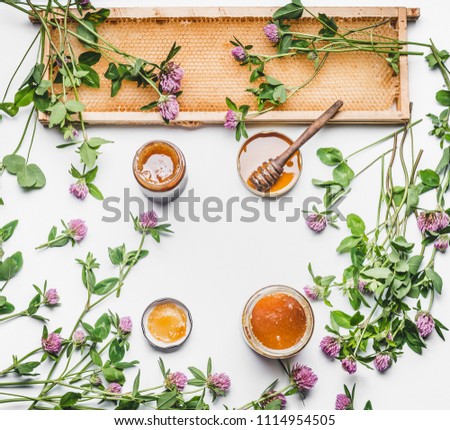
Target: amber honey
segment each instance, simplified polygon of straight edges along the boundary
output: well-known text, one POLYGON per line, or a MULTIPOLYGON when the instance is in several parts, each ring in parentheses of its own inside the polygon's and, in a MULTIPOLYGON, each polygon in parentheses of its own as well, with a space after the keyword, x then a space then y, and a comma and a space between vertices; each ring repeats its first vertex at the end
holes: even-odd
POLYGON ((282 293, 278 293, 262 297, 254 306, 251 316, 251 328, 256 338, 266 347, 279 350, 287 349, 295 345, 300 341, 304 334, 306 329, 306 317, 304 309, 298 301, 292 296, 282 293))
POLYGON ((187 317, 185 311, 174 303, 167 302, 169 303, 163 303, 155 306, 148 316, 148 329, 152 336, 159 341, 166 343, 173 343, 178 341, 186 336, 187 328, 187 317))
POLYGON ((141 189, 146 196, 154 200, 170 201, 178 197, 183 191, 186 185, 187 179, 185 158, 180 149, 170 142, 162 141, 151 141, 141 147, 136 153, 133 162, 133 173, 141 189))
POLYGON ((285 359, 293 356, 305 347, 311 338, 314 327, 314 317, 312 309, 306 298, 295 289, 281 285, 273 285, 262 289, 253 294, 244 307, 242 318, 242 325, 244 337, 249 347, 262 356, 274 359, 285 359))

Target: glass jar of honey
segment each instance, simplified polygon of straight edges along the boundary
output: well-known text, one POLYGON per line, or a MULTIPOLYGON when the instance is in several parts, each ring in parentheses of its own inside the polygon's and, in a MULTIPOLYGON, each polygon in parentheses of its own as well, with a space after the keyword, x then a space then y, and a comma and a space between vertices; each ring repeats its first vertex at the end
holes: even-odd
POLYGON ((187 181, 186 163, 184 155, 178 147, 169 142, 161 140, 155 140, 145 144, 137 151, 133 161, 133 173, 141 189, 145 196, 159 203, 167 203, 177 198, 184 191, 187 181))
POLYGON ((296 290, 286 286, 276 285, 264 288, 256 292, 249 300, 244 309, 242 319, 242 325, 244 337, 248 345, 256 352, 265 357, 275 359, 285 359, 293 356, 305 347, 312 335, 314 327, 314 317, 312 309, 306 298, 296 290))

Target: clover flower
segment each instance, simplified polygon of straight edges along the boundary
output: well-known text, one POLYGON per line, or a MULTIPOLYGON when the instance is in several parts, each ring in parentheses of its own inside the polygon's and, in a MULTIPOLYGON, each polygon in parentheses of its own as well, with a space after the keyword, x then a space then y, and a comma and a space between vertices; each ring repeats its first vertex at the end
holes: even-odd
POLYGON ((155 211, 148 211, 141 214, 140 213, 139 221, 140 227, 144 230, 150 229, 155 228, 158 222, 158 217, 155 211))
POLYGON ((350 374, 354 374, 357 370, 357 365, 356 361, 353 357, 347 356, 349 357, 344 358, 341 363, 344 370, 348 372, 350 374))
POLYGON ((72 340, 75 346, 80 346, 83 344, 84 344, 86 338, 85 333, 81 330, 76 330, 73 335, 72 338, 72 340))
POLYGON ((51 289, 47 290, 44 296, 44 300, 46 305, 49 306, 56 306, 54 305, 58 304, 59 300, 60 299, 56 289, 51 289))
POLYGON ((227 111, 225 119, 224 127, 228 129, 235 129, 239 123, 240 121, 239 117, 237 113, 230 109, 230 110, 227 111))
POLYGON ((244 48, 240 46, 235 46, 231 51, 231 53, 235 60, 239 62, 242 62, 246 60, 248 56, 244 48))
POLYGON ((391 366, 392 362, 392 360, 390 354, 385 354, 379 353, 381 354, 377 354, 374 360, 374 366, 380 373, 384 372, 391 366))
POLYGON ((327 220, 326 216, 325 216, 321 214, 313 213, 308 215, 306 219, 306 225, 313 231, 317 233, 321 232, 326 228, 328 223, 327 220))
POLYGON ((121 334, 126 335, 130 334, 132 330, 132 321, 130 317, 126 316, 119 319, 119 329, 121 333, 121 334))
POLYGON ((271 403, 277 400, 280 400, 281 404, 280 409, 283 410, 285 409, 287 402, 286 396, 282 393, 277 393, 273 390, 272 390, 265 393, 264 398, 260 403, 261 408, 264 409, 271 403))
POLYGON ((434 247, 439 251, 443 253, 446 251, 449 245, 449 236, 445 234, 446 235, 440 235, 438 239, 434 242, 434 247))
POLYGON ((106 391, 112 394, 121 394, 122 390, 122 386, 119 383, 113 382, 111 383, 110 383, 106 389, 106 391))
POLYGON ((161 90, 165 93, 175 93, 181 90, 181 81, 184 75, 184 71, 180 66, 173 62, 168 62, 163 69, 160 74, 160 86, 161 90))
POLYGON ((44 350, 46 352, 50 354, 55 355, 59 353, 62 347, 63 338, 57 333, 53 332, 46 337, 47 338, 42 338, 41 343, 44 350))
POLYGON ((366 294, 372 292, 367 288, 368 282, 361 280, 359 280, 358 283, 357 287, 360 293, 362 294, 366 294))
POLYGON ((295 364, 292 369, 292 379, 294 384, 295 384, 299 391, 307 391, 313 388, 317 382, 318 378, 311 368, 305 365, 295 364))
POLYGON ((350 409, 351 405, 351 399, 346 395, 342 393, 336 395, 335 411, 336 410, 346 410, 350 409))
POLYGON ((170 389, 175 388, 180 391, 184 390, 187 384, 188 380, 187 376, 181 372, 172 372, 174 373, 169 373, 166 380, 166 387, 170 389))
POLYGON ((418 329, 419 334, 422 338, 426 338, 427 337, 431 334, 435 327, 435 323, 433 318, 431 314, 427 312, 419 312, 416 317, 416 325, 418 329))
POLYGON ((94 386, 98 386, 102 385, 102 381, 100 377, 96 374, 93 374, 90 378, 90 383, 94 386))
POLYGON ((176 96, 171 94, 167 95, 163 95, 158 102, 159 111, 162 117, 166 122, 174 120, 177 116, 179 112, 179 104, 176 96))
POLYGON ((79 219, 75 219, 68 222, 68 233, 73 239, 74 241, 78 243, 82 241, 85 237, 87 233, 88 229, 86 224, 83 220, 79 219))
POLYGON ((308 285, 304 287, 303 290, 305 294, 309 299, 314 301, 320 298, 322 298, 322 294, 323 294, 321 287, 317 286, 318 285, 310 286, 308 285))
POLYGON ((69 193, 75 197, 80 200, 84 200, 88 194, 88 188, 84 179, 81 179, 75 183, 70 185, 69 189, 69 193))
POLYGON ((320 347, 322 351, 327 357, 331 358, 335 358, 339 355, 341 348, 339 343, 339 339, 329 336, 327 336, 322 339, 320 343, 320 347))
POLYGON ((213 390, 218 390, 224 393, 229 389, 231 385, 231 381, 229 377, 229 376, 224 373, 217 373, 210 375, 208 378, 208 387, 212 389, 213 390))
POLYGON ((277 43, 280 39, 280 36, 277 25, 271 23, 266 25, 263 29, 263 30, 269 41, 273 43, 277 43))
POLYGON ((450 221, 449 216, 445 212, 439 211, 429 211, 425 212, 421 212, 418 216, 417 221, 419 230, 423 233, 427 231, 432 232, 436 232, 448 226, 450 221))

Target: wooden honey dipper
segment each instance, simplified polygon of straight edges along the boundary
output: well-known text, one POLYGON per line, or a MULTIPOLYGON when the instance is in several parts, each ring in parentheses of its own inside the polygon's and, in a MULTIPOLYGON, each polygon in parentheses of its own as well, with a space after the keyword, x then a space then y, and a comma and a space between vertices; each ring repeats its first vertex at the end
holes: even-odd
POLYGON ((343 101, 338 100, 319 117, 311 123, 309 127, 304 131, 300 137, 281 154, 274 159, 270 159, 257 168, 249 177, 249 181, 257 191, 264 192, 271 188, 277 181, 281 175, 285 165, 290 158, 298 151, 300 147, 316 134, 328 121, 334 117, 343 105, 343 101))

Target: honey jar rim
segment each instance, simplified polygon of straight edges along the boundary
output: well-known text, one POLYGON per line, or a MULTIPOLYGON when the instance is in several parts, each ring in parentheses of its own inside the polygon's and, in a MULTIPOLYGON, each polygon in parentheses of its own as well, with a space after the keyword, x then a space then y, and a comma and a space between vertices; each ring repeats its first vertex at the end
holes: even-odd
POLYGON ((306 347, 310 340, 313 334, 315 326, 315 320, 313 310, 309 302, 305 296, 297 290, 291 287, 284 285, 276 284, 267 286, 258 290, 249 298, 244 307, 242 315, 241 326, 244 338, 249 347, 258 354, 271 359, 284 359, 292 357, 306 347), (305 332, 298 342, 294 345, 288 348, 282 349, 275 349, 267 347, 260 341, 256 337, 253 332, 251 325, 250 320, 254 306, 263 298, 273 294, 285 294, 292 297, 301 305, 305 312, 307 324, 305 332))
POLYGON ((189 309, 185 304, 178 300, 170 297, 165 297, 152 301, 145 309, 142 315, 141 322, 141 328, 144 336, 148 343, 154 348, 161 351, 169 351, 177 349, 183 345, 187 340, 190 336, 193 326, 193 321, 191 313, 189 309), (151 309, 159 305, 165 303, 172 303, 176 305, 182 309, 186 313, 187 321, 186 334, 181 340, 170 343, 163 345, 156 343, 152 336, 150 335, 148 330, 147 323, 148 315, 151 309))
POLYGON ((132 167, 135 178, 141 186, 149 191, 158 192, 164 192, 172 190, 178 186, 182 181, 186 172, 186 161, 183 153, 177 145, 165 140, 160 139, 148 141, 137 150, 133 159, 132 167), (165 144, 173 149, 178 157, 179 165, 178 169, 174 177, 166 183, 160 184, 151 184, 143 179, 138 170, 138 163, 142 152, 148 147, 160 143, 165 144))

